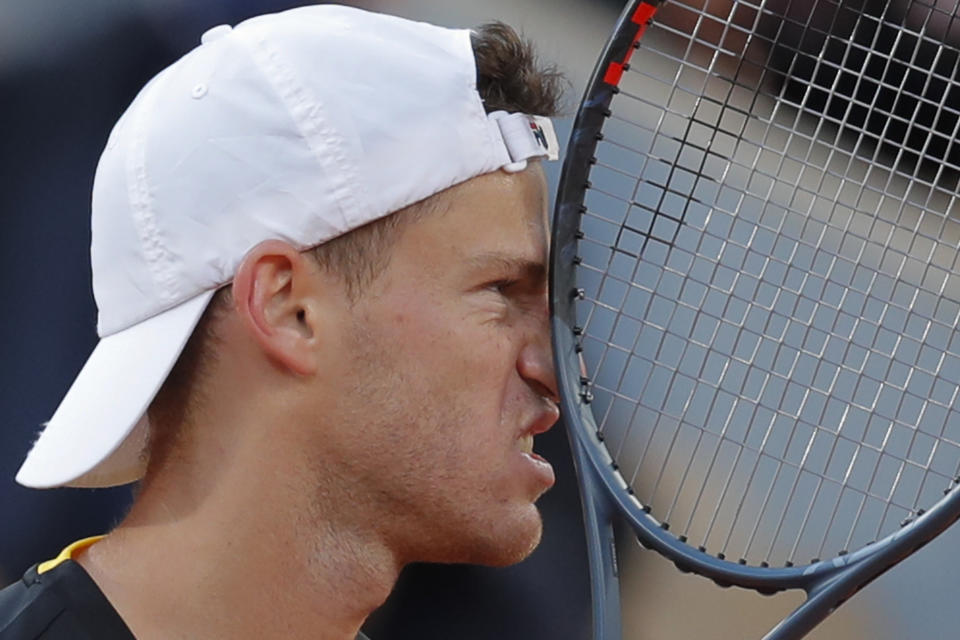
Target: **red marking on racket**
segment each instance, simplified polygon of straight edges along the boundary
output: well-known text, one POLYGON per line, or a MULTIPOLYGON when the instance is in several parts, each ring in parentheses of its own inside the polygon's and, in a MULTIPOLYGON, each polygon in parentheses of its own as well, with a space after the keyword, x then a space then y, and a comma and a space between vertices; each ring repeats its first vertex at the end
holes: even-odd
MULTIPOLYGON (((655 6, 645 3, 640 3, 631 19, 631 21, 639 25, 637 32, 632 41, 632 45, 636 45, 644 33, 650 20, 657 10, 655 6)), ((629 63, 636 46, 630 46, 624 59, 619 62, 614 61, 610 63, 604 77, 604 81, 609 84, 616 86, 620 84, 625 67, 629 63)))
POLYGON ((632 21, 645 27, 657 10, 655 6, 645 3, 641 3, 637 8, 632 18, 632 21))

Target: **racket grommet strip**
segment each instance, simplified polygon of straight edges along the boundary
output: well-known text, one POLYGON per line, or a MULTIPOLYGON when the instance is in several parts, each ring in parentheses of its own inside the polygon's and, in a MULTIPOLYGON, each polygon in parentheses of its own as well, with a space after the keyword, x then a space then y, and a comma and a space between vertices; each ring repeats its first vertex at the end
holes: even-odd
MULTIPOLYGON (((587 376, 581 374, 580 379, 581 390, 580 397, 584 404, 588 404, 592 403, 594 399, 594 395, 590 389, 592 385, 592 380, 587 376)), ((598 435, 601 433, 598 429, 598 435)))

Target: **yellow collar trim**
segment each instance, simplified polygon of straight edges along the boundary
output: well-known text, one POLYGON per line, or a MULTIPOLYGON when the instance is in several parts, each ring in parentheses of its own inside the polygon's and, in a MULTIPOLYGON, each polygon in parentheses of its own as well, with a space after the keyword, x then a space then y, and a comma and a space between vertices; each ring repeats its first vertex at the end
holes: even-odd
POLYGON ((37 570, 39 575, 54 568, 66 561, 72 559, 75 554, 91 546, 106 536, 100 535, 82 539, 75 542, 64 548, 56 558, 40 563, 37 570))

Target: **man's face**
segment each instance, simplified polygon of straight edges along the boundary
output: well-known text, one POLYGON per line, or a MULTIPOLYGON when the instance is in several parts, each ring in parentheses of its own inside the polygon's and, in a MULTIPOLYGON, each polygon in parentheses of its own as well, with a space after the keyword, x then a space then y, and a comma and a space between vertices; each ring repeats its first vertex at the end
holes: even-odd
POLYGON ((499 565, 520 561, 538 544, 542 526, 534 501, 553 484, 553 469, 531 451, 532 436, 551 428, 558 416, 549 339, 546 275, 548 237, 546 184, 537 164, 518 174, 495 173, 478 177, 443 194, 446 205, 407 225, 391 253, 390 264, 343 316, 335 348, 339 400, 324 410, 324 422, 334 422, 332 435, 322 443, 326 465, 336 465, 350 489, 350 499, 380 515, 375 524, 404 561, 470 562, 499 565))

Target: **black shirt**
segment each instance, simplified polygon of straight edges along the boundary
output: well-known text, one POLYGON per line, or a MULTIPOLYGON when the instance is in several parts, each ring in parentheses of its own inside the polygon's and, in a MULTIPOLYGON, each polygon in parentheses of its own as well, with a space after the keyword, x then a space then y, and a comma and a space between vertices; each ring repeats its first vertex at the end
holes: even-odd
MULTIPOLYGON (((27 571, 22 579, 0 591, 0 640, 137 640, 94 581, 84 569, 70 558, 74 552, 95 542, 98 538, 92 538, 70 545, 57 559, 36 565, 27 571)), ((368 640, 361 632, 356 640, 368 640)))
POLYGON ((66 560, 41 573, 37 564, 27 571, 21 580, 0 591, 0 640, 135 640, 134 636, 92 579, 81 566, 71 560, 66 560))

